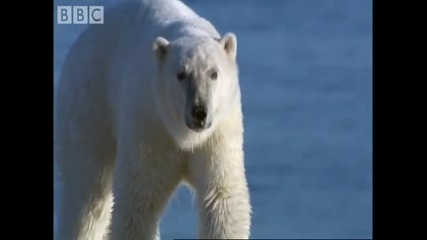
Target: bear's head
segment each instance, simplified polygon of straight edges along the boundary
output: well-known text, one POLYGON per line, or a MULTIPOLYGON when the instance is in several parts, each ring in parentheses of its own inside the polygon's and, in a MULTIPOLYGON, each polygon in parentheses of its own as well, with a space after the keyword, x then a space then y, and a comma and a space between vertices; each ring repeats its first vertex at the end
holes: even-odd
POLYGON ((240 92, 238 80, 238 69, 236 61, 237 45, 236 36, 232 33, 226 33, 221 40, 208 37, 185 37, 170 41, 162 37, 157 37, 153 44, 154 60, 156 64, 156 75, 153 86, 159 115, 165 127, 181 148, 186 149, 191 149, 203 143, 212 133, 218 125, 227 115, 229 111, 240 99, 240 92))

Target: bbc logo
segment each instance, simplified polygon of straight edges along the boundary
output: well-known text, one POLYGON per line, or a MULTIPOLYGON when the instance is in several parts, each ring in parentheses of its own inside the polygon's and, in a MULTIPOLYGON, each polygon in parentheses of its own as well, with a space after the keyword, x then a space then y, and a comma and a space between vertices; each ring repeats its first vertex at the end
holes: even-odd
POLYGON ((57 23, 60 24, 104 24, 104 6, 57 6, 57 23))

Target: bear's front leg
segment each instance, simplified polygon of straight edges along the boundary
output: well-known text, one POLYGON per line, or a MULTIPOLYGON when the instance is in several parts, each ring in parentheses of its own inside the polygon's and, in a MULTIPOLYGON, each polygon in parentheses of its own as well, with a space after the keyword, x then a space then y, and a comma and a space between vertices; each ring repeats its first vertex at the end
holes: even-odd
POLYGON ((196 189, 198 200, 200 215, 200 222, 199 237, 203 239, 248 239, 250 234, 251 210, 250 199, 245 172, 243 158, 243 153, 241 144, 228 144, 220 141, 194 152, 190 161, 190 172, 193 184, 196 189))
POLYGON ((137 154, 124 154, 117 159, 113 190, 115 200, 113 209, 111 235, 111 240, 152 240, 159 239, 159 223, 162 211, 165 207, 171 194, 179 182, 180 178, 179 168, 170 164, 178 161, 169 160, 165 154, 162 154, 146 145, 139 148, 137 154))

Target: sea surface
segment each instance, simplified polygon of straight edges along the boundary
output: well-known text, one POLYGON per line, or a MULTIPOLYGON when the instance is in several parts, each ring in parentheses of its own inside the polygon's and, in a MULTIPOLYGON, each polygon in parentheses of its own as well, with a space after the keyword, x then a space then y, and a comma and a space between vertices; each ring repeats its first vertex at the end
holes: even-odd
MULTIPOLYGON (((372 0, 241 0, 225 1, 189 0, 185 2, 200 15, 211 21, 221 33, 234 32, 238 40, 238 57, 245 129, 245 154, 246 168, 253 208, 252 238, 372 238, 372 0)), ((161 225, 161 239, 188 238, 197 238, 197 211, 192 192, 182 186, 177 191, 168 208, 164 213, 161 225)), ((55 0, 54 38, 54 67, 55 87, 66 52, 86 25, 56 25, 56 5, 100 5, 108 7, 119 1, 107 0, 55 0)), ((55 182, 55 194, 58 194, 59 185, 55 182)))

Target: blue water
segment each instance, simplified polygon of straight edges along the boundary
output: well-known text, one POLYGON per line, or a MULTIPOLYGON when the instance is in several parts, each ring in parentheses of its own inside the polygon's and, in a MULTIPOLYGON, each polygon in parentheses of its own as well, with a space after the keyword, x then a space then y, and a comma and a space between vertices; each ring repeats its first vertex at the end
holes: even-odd
MULTIPOLYGON (((343 0, 241 1, 199 1, 184 1, 202 16, 211 21, 221 33, 234 32, 238 39, 238 55, 245 127, 245 150, 247 174, 253 207, 252 238, 372 238, 372 0, 343 0)), ((184 188, 180 188, 165 212, 161 227, 162 239, 197 237, 197 213, 191 192, 184 188)), ((65 54, 84 26, 54 24, 55 75, 56 79, 65 54)), ((116 1, 56 0, 55 5, 84 5, 97 3, 106 6, 116 1)))

